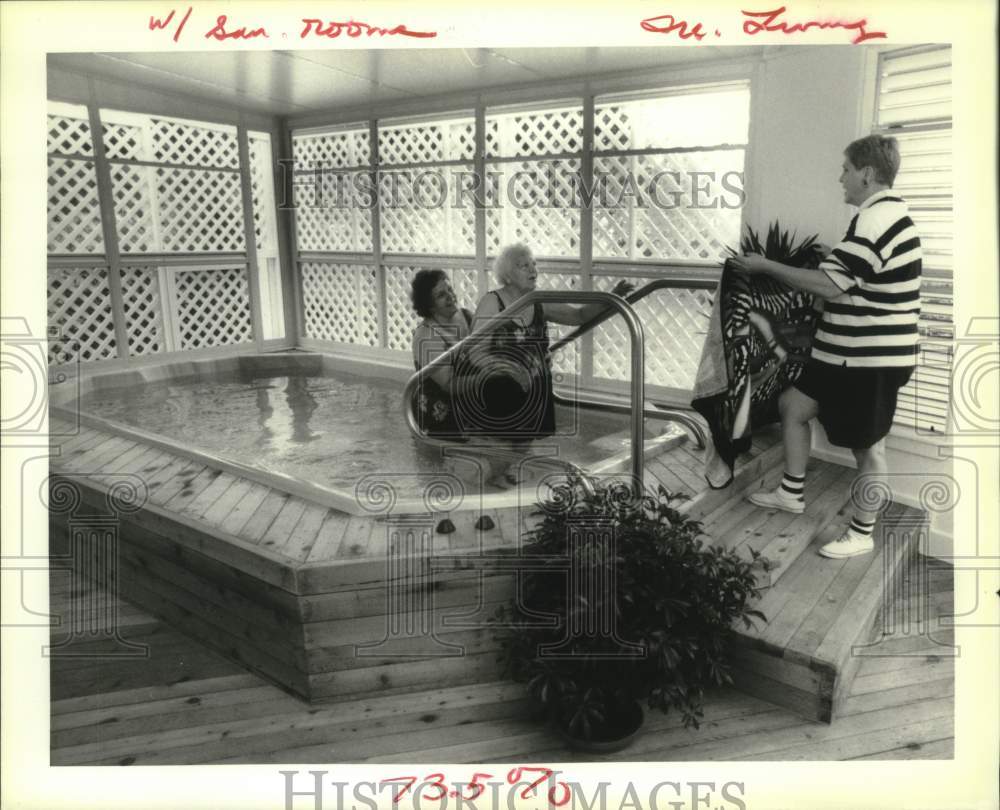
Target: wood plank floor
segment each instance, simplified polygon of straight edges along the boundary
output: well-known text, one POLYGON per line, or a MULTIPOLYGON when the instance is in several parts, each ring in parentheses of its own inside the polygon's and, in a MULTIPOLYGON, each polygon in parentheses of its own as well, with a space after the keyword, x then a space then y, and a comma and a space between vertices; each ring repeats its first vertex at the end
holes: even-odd
MULTIPOLYGON (((72 594, 68 576, 52 578, 51 610, 92 629, 102 628, 104 602, 117 606, 120 637, 130 643, 146 645, 148 657, 128 658, 113 655, 123 649, 117 641, 97 640, 60 648, 86 656, 54 657, 51 664, 51 741, 53 765, 86 764, 132 765, 295 762, 448 762, 613 760, 648 761, 759 759, 769 760, 950 759, 954 748, 954 668, 945 646, 953 641, 951 630, 882 638, 861 663, 842 716, 829 725, 805 721, 790 712, 727 688, 709 694, 701 729, 685 730, 674 715, 648 714, 644 729, 630 748, 613 755, 572 756, 549 730, 526 718, 521 685, 498 682, 310 706, 249 673, 143 611, 90 588, 72 594)), ((952 568, 931 558, 920 558, 926 565, 927 597, 922 601, 932 618, 953 612, 952 568)), ((892 609, 913 611, 913 595, 899 597, 892 609)), ((66 640, 62 630, 53 629, 53 645, 66 640)))
MULTIPOLYGON (((76 434, 72 424, 53 416, 49 427, 53 431, 51 472, 69 477, 82 475, 110 486, 115 476, 134 475, 145 482, 151 504, 256 547, 293 567, 385 556, 384 544, 374 541, 372 519, 352 517, 335 509, 320 506, 304 498, 189 459, 166 450, 160 450, 96 428, 81 426, 76 434)), ((702 473, 701 453, 684 443, 648 460, 646 484, 654 489, 660 484, 673 493, 694 497, 709 489, 702 473)), ((776 430, 757 435, 749 452, 740 458, 739 465, 747 465, 778 441, 776 430)), ((501 521, 496 509, 484 512, 498 525, 501 521)), ((452 540, 475 538, 475 533, 457 533, 452 540)))

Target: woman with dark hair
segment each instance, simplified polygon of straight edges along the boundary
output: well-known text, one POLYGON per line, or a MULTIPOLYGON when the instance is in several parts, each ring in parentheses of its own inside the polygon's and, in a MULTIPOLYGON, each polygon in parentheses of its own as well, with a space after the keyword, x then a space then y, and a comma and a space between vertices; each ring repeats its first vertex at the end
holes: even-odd
POLYGON ((884 440, 892 426, 899 389, 909 380, 916 362, 922 257, 921 243, 905 202, 891 190, 901 162, 896 139, 873 134, 847 145, 840 177, 845 202, 859 209, 842 240, 820 264, 819 271, 806 271, 752 255, 734 258, 731 262, 739 272, 765 275, 825 300, 808 363, 799 377, 779 400, 786 470, 776 491, 751 493, 749 500, 760 507, 798 513, 805 511, 803 492, 806 469, 811 447, 810 420, 817 417, 832 444, 850 449, 855 457, 861 485, 850 526, 840 538, 823 546, 818 553, 837 560, 872 552, 874 546, 872 534, 881 502, 880 491, 888 488, 884 440))
MULTIPOLYGON (((455 345, 469 334, 473 314, 469 310, 459 308, 447 274, 440 269, 424 269, 417 273, 411 282, 411 299, 415 312, 423 319, 414 330, 412 344, 414 365, 417 371, 455 345)), ((429 434, 459 439, 461 430, 454 420, 453 389, 456 378, 454 362, 434 369, 422 379, 414 395, 417 420, 423 430, 429 434)))

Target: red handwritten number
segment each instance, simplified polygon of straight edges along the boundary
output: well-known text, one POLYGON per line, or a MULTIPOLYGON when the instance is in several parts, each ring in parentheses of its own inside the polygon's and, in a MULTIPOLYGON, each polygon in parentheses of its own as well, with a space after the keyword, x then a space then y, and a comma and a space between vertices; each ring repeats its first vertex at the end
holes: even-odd
POLYGON ((569 786, 563 782, 557 782, 548 792, 548 799, 550 804, 556 807, 560 807, 568 803, 571 797, 571 792, 569 786), (561 800, 555 799, 556 789, 559 785, 563 788, 563 792, 561 800))
POLYGON ((540 784, 550 777, 554 772, 550 769, 545 768, 523 767, 511 769, 507 776, 508 782, 513 785, 519 782, 522 776, 525 772, 539 772, 543 774, 540 778, 530 784, 521 792, 520 796, 524 799, 528 798, 528 793, 534 790, 540 784))
POLYGON ((423 784, 430 784, 431 786, 438 787, 441 792, 435 796, 427 796, 427 800, 438 801, 443 799, 448 796, 448 791, 444 781, 446 776, 442 773, 433 773, 426 777, 423 784))
POLYGON ((398 803, 405 793, 410 790, 417 781, 417 777, 413 776, 403 776, 401 777, 393 777, 380 780, 380 783, 397 783, 401 782, 406 783, 404 787, 394 793, 393 800, 394 804, 398 803))
POLYGON ((482 773, 476 772, 473 776, 472 780, 468 783, 468 787, 473 788, 477 791, 467 797, 464 793, 460 794, 463 799, 469 800, 473 800, 479 797, 485 790, 485 785, 479 780, 482 776, 483 780, 487 780, 493 776, 492 774, 482 773))

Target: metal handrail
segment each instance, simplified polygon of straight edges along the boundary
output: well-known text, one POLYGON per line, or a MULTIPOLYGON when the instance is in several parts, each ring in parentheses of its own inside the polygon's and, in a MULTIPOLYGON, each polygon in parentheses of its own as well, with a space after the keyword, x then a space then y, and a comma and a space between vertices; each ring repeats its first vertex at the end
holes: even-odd
MULTIPOLYGON (((706 278, 693 276, 678 277, 656 279, 625 296, 624 300, 631 305, 636 303, 656 291, 667 288, 696 289, 714 289, 715 282, 706 278)), ((701 424, 693 417, 686 413, 653 401, 654 408, 643 407, 643 416, 660 420, 678 422, 694 437, 698 449, 704 449, 707 442, 705 431, 701 424)), ((553 354, 572 341, 597 327, 616 313, 606 309, 558 340, 550 348, 548 353, 553 354)), ((628 412, 626 407, 610 403, 595 403, 579 397, 573 398, 556 394, 556 403, 589 407, 597 407, 622 413, 628 412)))
MULTIPOLYGON (((700 277, 689 276, 687 277, 675 277, 655 279, 624 297, 625 301, 631 305, 643 299, 653 292, 666 288, 697 289, 714 289, 716 282, 700 277)), ((614 315, 613 311, 605 310, 579 326, 552 344, 549 350, 552 354, 585 333, 591 331, 614 315)))
POLYGON ((471 339, 480 340, 496 331, 520 312, 537 303, 607 303, 609 311, 607 317, 616 311, 622 315, 630 334, 631 356, 631 401, 632 405, 631 442, 633 483, 641 489, 644 469, 643 417, 644 377, 644 334, 642 325, 631 306, 622 298, 609 292, 589 291, 540 291, 536 290, 518 298, 509 306, 492 318, 484 326, 453 346, 417 371, 410 377, 403 391, 403 406, 406 422, 412 434, 418 439, 441 446, 452 446, 452 444, 430 438, 421 430, 411 405, 416 386, 436 368, 446 366, 463 349, 466 342, 471 339))

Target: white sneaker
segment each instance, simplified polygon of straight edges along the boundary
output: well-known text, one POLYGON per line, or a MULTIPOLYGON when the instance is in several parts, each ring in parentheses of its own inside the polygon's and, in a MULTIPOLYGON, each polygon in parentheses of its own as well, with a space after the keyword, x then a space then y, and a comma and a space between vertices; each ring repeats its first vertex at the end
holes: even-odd
POLYGON ((835 559, 843 559, 870 553, 874 548, 873 537, 860 535, 852 531, 848 528, 840 538, 821 547, 818 553, 825 557, 835 559))
POLYGON ((777 509, 796 514, 802 514, 805 508, 804 499, 792 496, 779 486, 776 490, 769 492, 761 490, 748 495, 748 500, 755 505, 764 508, 777 509))

